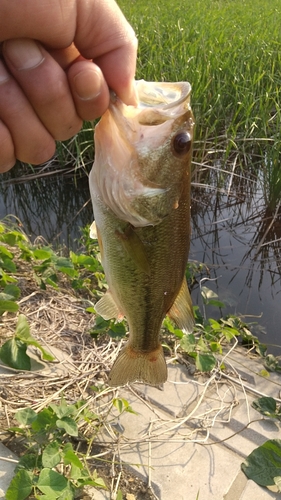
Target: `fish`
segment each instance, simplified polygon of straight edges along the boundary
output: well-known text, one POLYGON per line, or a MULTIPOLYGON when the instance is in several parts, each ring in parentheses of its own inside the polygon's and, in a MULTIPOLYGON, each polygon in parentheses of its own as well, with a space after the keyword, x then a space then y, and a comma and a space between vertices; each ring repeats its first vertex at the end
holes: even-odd
POLYGON ((89 183, 95 221, 91 227, 91 237, 98 239, 101 259, 109 289, 95 305, 95 311, 106 320, 114 318, 121 320, 125 315, 129 329, 129 338, 126 344, 120 351, 110 371, 108 382, 111 387, 120 386, 138 381, 154 386, 161 386, 167 379, 167 367, 160 339, 162 322, 167 314, 184 332, 192 332, 194 325, 193 307, 185 276, 190 242, 190 213, 191 165, 194 123, 190 102, 191 85, 187 82, 148 82, 139 79, 136 83, 138 102, 137 106, 125 105, 113 92, 109 107, 95 128, 95 160, 89 176, 89 183))

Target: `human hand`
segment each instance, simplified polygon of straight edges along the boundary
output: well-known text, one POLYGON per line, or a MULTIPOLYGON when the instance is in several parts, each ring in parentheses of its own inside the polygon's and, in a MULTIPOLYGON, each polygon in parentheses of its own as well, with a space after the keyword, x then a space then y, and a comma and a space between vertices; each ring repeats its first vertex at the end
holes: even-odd
POLYGON ((38 164, 46 161, 55 153, 55 140, 67 140, 80 130, 83 120, 93 120, 105 112, 109 103, 109 87, 127 104, 134 104, 136 99, 133 81, 135 71, 137 42, 133 31, 114 0, 39 0, 14 0, 10 2, 0 0, 0 43, 4 41, 0 58, 0 172, 10 170, 17 159, 29 163, 38 164))

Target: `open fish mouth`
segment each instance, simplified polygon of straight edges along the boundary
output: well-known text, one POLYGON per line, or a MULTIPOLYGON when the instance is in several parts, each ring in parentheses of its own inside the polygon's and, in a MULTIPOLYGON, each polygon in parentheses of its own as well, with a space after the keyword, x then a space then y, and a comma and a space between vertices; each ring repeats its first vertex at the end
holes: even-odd
POLYGON ((151 82, 147 82, 143 80, 136 81, 136 86, 138 94, 139 102, 138 106, 141 108, 152 107, 158 108, 159 107, 164 110, 168 110, 176 107, 184 102, 189 96, 191 92, 191 85, 187 82, 172 83, 166 82, 159 83, 151 82))
POLYGON ((121 102, 115 93, 111 93, 111 102, 109 108, 109 112, 119 128, 129 135, 129 141, 135 141, 129 130, 135 131, 134 122, 140 125, 148 126, 159 125, 165 122, 173 120, 182 116, 190 106, 191 85, 187 82, 179 82, 175 83, 163 82, 149 82, 142 80, 138 80, 135 82, 138 98, 138 102, 137 106, 127 106, 121 102))

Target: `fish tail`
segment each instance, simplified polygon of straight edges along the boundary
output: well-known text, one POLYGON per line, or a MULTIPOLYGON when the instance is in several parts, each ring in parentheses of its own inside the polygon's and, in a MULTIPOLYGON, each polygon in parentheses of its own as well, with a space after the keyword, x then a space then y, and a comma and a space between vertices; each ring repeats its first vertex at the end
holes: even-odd
POLYGON ((128 343, 120 352, 115 362, 109 375, 109 386, 120 386, 138 381, 155 386, 162 384, 167 380, 167 368, 162 346, 160 345, 152 351, 148 352, 137 351, 128 343))

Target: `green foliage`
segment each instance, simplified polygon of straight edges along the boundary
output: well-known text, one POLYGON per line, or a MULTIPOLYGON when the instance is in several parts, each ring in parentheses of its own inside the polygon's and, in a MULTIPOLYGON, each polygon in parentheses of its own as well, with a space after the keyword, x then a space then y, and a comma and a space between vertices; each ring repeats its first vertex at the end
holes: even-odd
POLYGON ((277 404, 274 398, 270 397, 260 397, 259 399, 255 400, 252 404, 253 408, 263 415, 268 416, 266 417, 274 418, 281 422, 281 405, 277 405, 277 404))
POLYGON ((120 415, 125 412, 131 413, 137 415, 137 414, 132 408, 129 404, 127 400, 123 398, 114 398, 112 402, 112 403, 118 410, 120 414, 120 415))
MULTIPOLYGON (((57 289, 63 287, 63 278, 72 286, 74 294, 78 290, 80 295, 85 295, 86 300, 99 297, 106 286, 103 270, 98 259, 98 249, 96 244, 92 243, 84 236, 84 246, 87 254, 70 253, 69 257, 61 256, 48 246, 33 246, 23 233, 11 225, 1 222, 0 228, 0 316, 5 312, 17 313, 19 309, 18 302, 21 292, 17 282, 17 266, 14 258, 31 266, 36 281, 41 289, 51 286, 57 289), (15 248, 15 252, 10 250, 15 248)), ((22 370, 31 370, 31 360, 27 353, 27 346, 32 345, 41 351, 42 359, 46 361, 51 361, 55 358, 48 354, 30 333, 27 320, 20 314, 14 335, 0 347, 0 359, 11 368, 22 370)), ((109 328, 109 334, 115 337, 125 335, 124 326, 112 323, 109 328)), ((90 313, 95 311, 92 306, 87 309, 90 313)))
MULTIPOLYGON (((191 360, 193 359, 197 370, 204 372, 208 372, 219 365, 219 355, 221 355, 223 346, 233 342, 238 339, 246 346, 250 348, 255 347, 259 354, 265 355, 266 347, 261 344, 257 338, 251 332, 248 325, 239 318, 235 316, 229 315, 216 320, 212 318, 207 318, 206 313, 205 306, 211 306, 219 308, 220 310, 224 307, 224 303, 220 301, 216 293, 205 286, 201 288, 201 293, 204 306, 204 316, 202 315, 198 306, 194 306, 195 322, 195 326, 193 334, 185 334, 180 330, 175 327, 169 318, 165 318, 163 325, 166 332, 171 333, 180 339, 180 346, 183 352, 187 353, 191 360)), ((223 370, 223 365, 219 367, 223 370)))
POLYGON ((46 351, 41 345, 30 333, 30 329, 25 316, 19 315, 15 333, 12 338, 5 342, 0 348, 0 358, 3 363, 15 369, 24 370, 31 370, 31 362, 30 358, 26 352, 28 345, 31 345, 37 348, 41 351, 42 359, 49 361, 53 361, 55 358, 46 351))
POLYGON ((276 485, 280 493, 281 491, 280 485, 281 469, 281 439, 267 440, 263 445, 255 449, 247 458, 241 466, 243 471, 249 479, 251 479, 261 486, 269 486, 276 485))
POLYGON ((19 433, 25 438, 27 445, 27 451, 20 459, 13 478, 8 488, 6 495, 7 500, 24 500, 32 493, 37 496, 39 491, 49 499, 71 500, 75 498, 75 492, 86 485, 91 485, 96 487, 105 488, 105 484, 95 471, 92 475, 88 468, 83 454, 77 454, 69 438, 78 436, 78 425, 80 420, 88 421, 89 417, 95 419, 95 414, 91 414, 87 409, 84 401, 69 405, 63 398, 59 405, 52 404, 38 413, 28 408, 19 411, 14 415, 20 426, 8 429, 13 433, 19 433))
MULTIPOLYGON (((249 479, 251 479, 261 486, 269 486, 276 485, 279 492, 281 492, 281 439, 267 440, 263 445, 255 449, 240 466, 249 479)), ((260 397, 252 403, 253 408, 266 417, 274 419, 279 423, 281 422, 281 405, 276 403, 275 399, 271 397, 260 397)))
MULTIPOLYGON (((118 339, 122 338, 126 335, 127 329, 127 324, 125 318, 121 321, 109 320, 105 320, 100 316, 96 315, 94 327, 91 329, 90 334, 95 337, 101 334, 107 334, 114 339, 118 339)), ((94 308, 88 308, 87 310, 90 312, 95 312, 94 308)))

